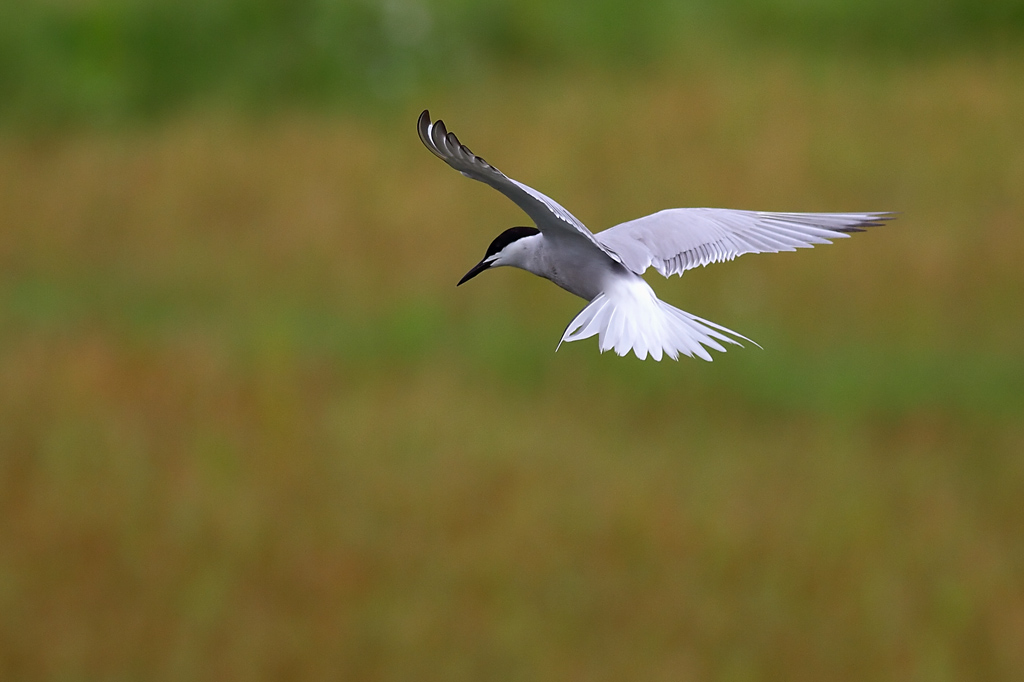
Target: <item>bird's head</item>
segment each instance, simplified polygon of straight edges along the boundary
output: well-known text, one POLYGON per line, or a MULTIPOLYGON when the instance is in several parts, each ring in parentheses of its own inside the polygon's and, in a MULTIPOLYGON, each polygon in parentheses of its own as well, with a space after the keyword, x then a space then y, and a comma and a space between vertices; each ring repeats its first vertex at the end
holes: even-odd
POLYGON ((462 284, 484 271, 492 267, 507 265, 523 267, 527 253, 526 242, 521 241, 539 234, 539 229, 532 227, 518 226, 507 229, 496 237, 487 248, 484 258, 476 265, 458 282, 457 286, 462 284))

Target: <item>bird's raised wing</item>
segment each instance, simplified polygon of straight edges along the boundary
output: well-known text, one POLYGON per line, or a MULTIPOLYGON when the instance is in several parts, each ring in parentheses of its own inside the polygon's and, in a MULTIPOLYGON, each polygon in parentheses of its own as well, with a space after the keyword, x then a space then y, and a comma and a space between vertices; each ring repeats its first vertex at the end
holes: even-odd
POLYGON ((454 133, 448 132, 442 120, 431 122, 428 110, 424 110, 418 120, 417 129, 423 144, 435 155, 465 176, 482 182, 499 191, 515 203, 533 220, 540 231, 550 236, 576 235, 585 239, 614 259, 619 260, 617 256, 601 244, 582 222, 554 200, 522 183, 508 177, 462 144, 454 133))
POLYGON ((895 216, 885 212, 855 213, 780 213, 708 208, 681 208, 666 210, 615 226, 594 235, 601 244, 617 254, 622 264, 639 275, 652 266, 665 277, 699 266, 731 260, 745 253, 772 253, 812 247, 817 244, 829 244, 831 239, 848 237, 849 233, 880 225, 895 216))

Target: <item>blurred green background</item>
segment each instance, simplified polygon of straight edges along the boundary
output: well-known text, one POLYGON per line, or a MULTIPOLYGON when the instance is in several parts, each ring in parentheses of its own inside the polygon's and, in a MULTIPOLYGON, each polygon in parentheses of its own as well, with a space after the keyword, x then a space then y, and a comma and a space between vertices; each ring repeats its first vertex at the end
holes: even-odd
POLYGON ((537 0, 256 0, 42 0, 0 4, 0 678, 7 680, 1024 680, 1024 6, 1018 0, 763 0, 554 3, 537 0), (583 302, 528 274, 504 269, 454 288, 498 231, 527 220, 499 194, 448 169, 419 145, 413 122, 425 106, 498 168, 556 198, 595 230, 666 207, 703 205, 790 211, 899 210, 898 221, 827 248, 751 257, 651 283, 666 301, 750 336, 764 346, 662 364, 599 354, 594 340, 554 347, 583 302))

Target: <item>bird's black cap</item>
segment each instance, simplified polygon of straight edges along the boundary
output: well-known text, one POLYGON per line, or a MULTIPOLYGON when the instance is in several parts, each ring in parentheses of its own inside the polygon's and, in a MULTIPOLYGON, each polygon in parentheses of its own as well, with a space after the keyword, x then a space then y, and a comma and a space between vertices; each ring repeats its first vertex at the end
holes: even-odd
POLYGON ((520 239, 539 234, 539 230, 535 227, 521 226, 518 226, 507 229, 496 237, 487 248, 484 258, 476 265, 458 282, 457 286, 462 284, 490 267, 492 263, 488 259, 492 256, 498 253, 508 245, 520 239))

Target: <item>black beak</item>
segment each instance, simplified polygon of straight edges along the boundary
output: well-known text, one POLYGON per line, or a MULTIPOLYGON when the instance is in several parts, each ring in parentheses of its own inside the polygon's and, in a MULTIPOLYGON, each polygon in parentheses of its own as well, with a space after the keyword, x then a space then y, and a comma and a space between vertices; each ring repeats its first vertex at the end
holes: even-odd
POLYGON ((491 267, 491 263, 485 259, 481 261, 476 265, 458 282, 457 286, 461 285, 487 269, 491 267))

